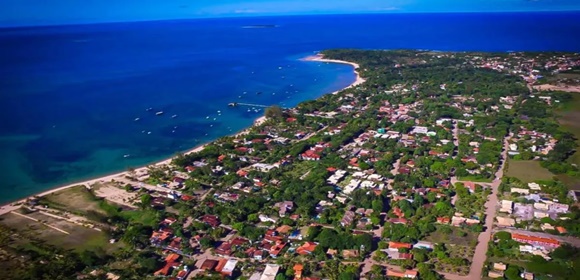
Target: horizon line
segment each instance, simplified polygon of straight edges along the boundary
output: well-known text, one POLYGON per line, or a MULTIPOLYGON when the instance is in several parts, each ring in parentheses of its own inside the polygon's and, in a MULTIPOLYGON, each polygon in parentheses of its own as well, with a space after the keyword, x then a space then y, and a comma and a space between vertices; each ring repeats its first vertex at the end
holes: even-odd
POLYGON ((173 21, 204 20, 235 19, 240 19, 245 18, 249 19, 254 18, 270 18, 293 17, 331 16, 348 16, 381 15, 421 14, 498 14, 521 13, 579 13, 580 10, 537 10, 539 11, 530 10, 496 11, 400 11, 395 10, 387 12, 381 11, 374 12, 370 11, 362 13, 329 13, 309 14, 305 13, 285 14, 270 14, 266 15, 254 14, 237 14, 218 16, 210 16, 174 18, 148 19, 122 20, 89 21, 83 22, 60 23, 32 24, 14 24, 2 25, 0 22, 0 29, 30 28, 35 27, 53 27, 66 26, 89 25, 108 24, 131 23, 156 22, 173 21))

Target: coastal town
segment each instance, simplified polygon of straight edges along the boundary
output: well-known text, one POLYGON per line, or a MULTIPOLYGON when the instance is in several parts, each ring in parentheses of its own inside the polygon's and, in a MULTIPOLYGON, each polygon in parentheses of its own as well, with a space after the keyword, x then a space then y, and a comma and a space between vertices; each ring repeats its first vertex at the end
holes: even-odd
POLYGON ((255 125, 233 136, 227 136, 160 163, 57 189, 0 208, 0 256, 5 266, 29 278, 66 273, 75 277, 51 279, 245 279, 257 280, 368 279, 580 279, 580 231, 579 186, 580 176, 575 153, 578 123, 561 121, 569 111, 579 110, 580 55, 568 53, 455 53, 420 51, 378 51, 327 50, 303 63, 346 63, 354 66, 358 80, 346 89, 285 109, 273 105, 255 125))

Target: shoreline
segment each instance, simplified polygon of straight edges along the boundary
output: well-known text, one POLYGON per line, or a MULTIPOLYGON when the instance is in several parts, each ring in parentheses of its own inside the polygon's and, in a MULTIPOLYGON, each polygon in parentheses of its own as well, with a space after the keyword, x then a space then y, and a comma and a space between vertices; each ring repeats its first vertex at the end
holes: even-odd
MULTIPOLYGON (((40 197, 81 185, 88 186, 101 182, 109 182, 114 179, 127 174, 129 171, 124 171, 115 173, 69 184, 53 188, 37 193, 6 203, 0 204, 0 216, 18 209, 29 199, 35 197, 40 197)), ((362 78, 357 70, 360 66, 356 63, 339 60, 326 59, 320 54, 298 59, 302 61, 311 61, 333 63, 347 64, 353 66, 356 77, 355 81, 348 86, 339 90, 333 92, 330 94, 336 94, 341 91, 364 83, 366 80, 362 78)), ((248 133, 249 130, 254 127, 263 124, 267 119, 264 115, 255 119, 252 125, 236 133, 222 136, 222 137, 226 137, 230 136, 235 137, 248 133)), ((163 160, 144 165, 134 169, 135 172, 146 169, 150 166, 160 166, 170 164, 173 159, 173 156, 163 160)), ((189 154, 202 151, 207 145, 217 140, 215 139, 185 151, 183 154, 189 154)))
POLYGON ((357 86, 367 81, 363 78, 359 74, 358 70, 360 67, 360 65, 356 63, 347 61, 330 59, 325 59, 323 54, 319 54, 308 56, 299 60, 303 61, 307 61, 322 62, 330 63, 347 64, 353 66, 353 72, 355 73, 356 77, 355 81, 348 86, 342 89, 333 92, 330 94, 336 94, 341 91, 357 86))
MULTIPOLYGON (((128 170, 98 177, 61 186, 27 196, 17 200, 5 203, 0 205, 0 216, 18 209, 29 199, 35 197, 41 197, 77 186, 83 185, 87 187, 96 183, 109 182, 112 180, 127 174, 128 170)), ((255 119, 252 125, 236 133, 222 136, 223 137, 236 137, 248 133, 248 130, 255 126, 259 126, 267 120, 266 116, 262 116, 255 119)), ((172 157, 141 166, 133 170, 136 172, 145 170, 150 166, 158 166, 169 165, 173 159, 173 155, 172 157)), ((182 153, 185 155, 202 151, 207 145, 215 141, 213 140, 199 145, 182 153)))

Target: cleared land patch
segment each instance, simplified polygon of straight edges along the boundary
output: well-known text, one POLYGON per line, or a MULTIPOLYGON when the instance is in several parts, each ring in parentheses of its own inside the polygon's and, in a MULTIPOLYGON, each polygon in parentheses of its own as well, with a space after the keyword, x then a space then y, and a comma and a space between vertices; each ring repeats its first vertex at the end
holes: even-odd
POLYGON ((110 245, 108 242, 109 238, 106 233, 98 231, 81 226, 62 220, 54 218, 38 213, 29 213, 20 215, 12 213, 10 213, 0 216, 0 224, 16 231, 25 238, 19 239, 18 245, 24 246, 29 242, 28 238, 35 240, 40 240, 48 244, 67 249, 72 249, 80 251, 87 250, 93 250, 98 248, 108 250, 113 250, 120 245, 110 245))
POLYGON ((547 180, 552 179, 555 175, 548 170, 542 167, 539 161, 527 160, 516 160, 508 159, 508 169, 505 175, 509 177, 514 177, 519 179, 523 182, 527 183, 532 182, 539 180, 547 180))
POLYGON ((42 197, 41 201, 49 205, 49 207, 78 214, 86 217, 91 212, 103 215, 108 214, 99 205, 99 201, 85 186, 76 186, 74 187, 59 191, 42 197))

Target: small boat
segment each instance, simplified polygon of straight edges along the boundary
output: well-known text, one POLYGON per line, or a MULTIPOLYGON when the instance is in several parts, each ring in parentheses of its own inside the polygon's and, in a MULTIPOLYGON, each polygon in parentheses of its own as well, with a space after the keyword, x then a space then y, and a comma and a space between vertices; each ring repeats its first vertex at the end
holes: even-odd
POLYGON ((173 115, 172 118, 176 118, 177 116, 178 115, 173 115))
POLYGON ((218 109, 217 113, 221 113, 220 109, 219 111, 218 109))
POLYGON ((130 154, 126 154, 122 157, 126 158, 130 156, 130 154))
POLYGON ((251 112, 251 109, 248 109, 247 112, 251 112))
POLYGON ((135 118, 134 121, 139 121, 141 119, 139 118, 135 118))
POLYGON ((207 116, 206 115, 206 119, 209 119, 211 117, 207 116))
POLYGON ((234 102, 230 103, 228 103, 228 106, 233 107, 237 106, 238 104, 234 102))
POLYGON ((151 131, 150 131, 148 132, 147 133, 147 134, 151 134, 151 131))
POLYGON ((213 118, 214 121, 218 120, 216 119, 218 118, 213 118))
POLYGON ((160 112, 156 112, 157 117, 158 116, 163 114, 165 112, 161 111, 158 111, 160 112))
POLYGON ((154 108, 149 107, 151 108, 147 108, 146 111, 150 111, 154 108))
POLYGON ((279 69, 279 70, 283 68, 281 66, 277 68, 279 69))
POLYGON ((262 92, 258 92, 255 94, 259 95, 263 93, 262 92))

